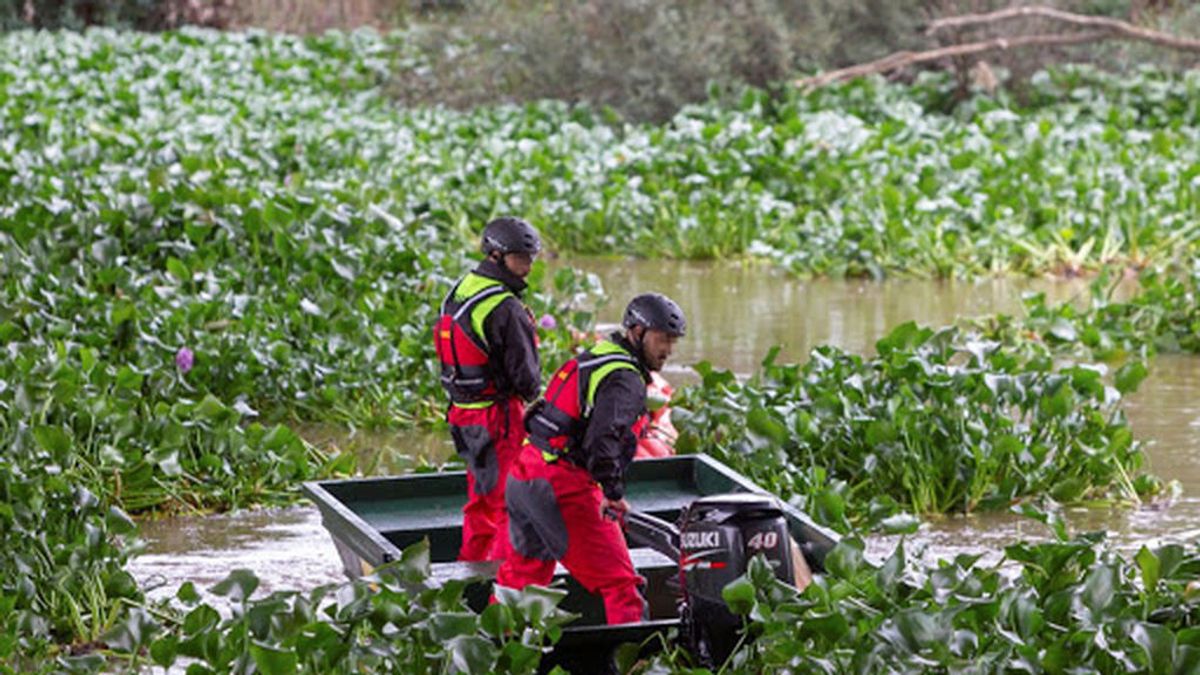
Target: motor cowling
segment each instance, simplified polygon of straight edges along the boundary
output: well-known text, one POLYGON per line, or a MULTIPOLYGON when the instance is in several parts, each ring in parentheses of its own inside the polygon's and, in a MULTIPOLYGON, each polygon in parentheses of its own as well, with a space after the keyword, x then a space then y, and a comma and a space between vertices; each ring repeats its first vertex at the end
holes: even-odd
POLYGON ((722 595, 724 587, 747 571, 748 562, 756 555, 762 554, 780 580, 790 584, 795 584, 790 533, 782 509, 776 499, 768 495, 744 493, 712 496, 696 500, 681 514, 679 547, 682 595, 681 616, 685 638, 689 640, 692 651, 706 665, 721 665, 738 643, 743 620, 729 611, 722 595))

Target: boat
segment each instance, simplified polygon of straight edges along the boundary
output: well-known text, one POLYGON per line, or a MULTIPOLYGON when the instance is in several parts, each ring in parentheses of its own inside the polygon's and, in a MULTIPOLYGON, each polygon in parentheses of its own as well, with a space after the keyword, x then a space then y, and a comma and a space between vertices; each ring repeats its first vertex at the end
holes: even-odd
MULTIPOLYGON (((301 490, 319 509, 324 527, 329 531, 348 577, 370 575, 376 568, 399 559, 403 550, 411 545, 428 539, 433 580, 473 579, 464 596, 473 610, 480 611, 486 606, 497 567, 495 562, 456 562, 461 541, 461 513, 467 490, 465 471, 450 471, 399 476, 307 482, 301 490)), ((629 531, 630 553, 636 570, 647 580, 645 591, 649 612, 646 622, 606 626, 602 600, 581 587, 559 565, 555 583, 563 583, 568 594, 559 607, 581 615, 565 629, 550 662, 565 662, 568 654, 578 663, 597 663, 595 655, 609 653, 617 645, 630 642, 648 644, 652 636, 679 627, 680 562, 666 553, 670 547, 648 545, 647 539, 629 531)), ((626 499, 637 514, 668 523, 678 522, 682 512, 700 498, 733 493, 770 494, 731 468, 704 454, 690 454, 633 461, 626 470, 626 499)), ((814 574, 822 574, 825 555, 837 544, 837 535, 812 521, 806 514, 781 500, 776 500, 792 537, 814 574)))

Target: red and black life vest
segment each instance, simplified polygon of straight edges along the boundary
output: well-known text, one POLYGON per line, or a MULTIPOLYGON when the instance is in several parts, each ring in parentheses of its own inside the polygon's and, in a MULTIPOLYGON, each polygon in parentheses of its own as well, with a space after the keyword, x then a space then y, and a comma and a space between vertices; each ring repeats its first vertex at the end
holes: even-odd
MULTIPOLYGON (((605 339, 591 349, 568 361, 553 375, 543 398, 532 407, 525 420, 530 443, 541 450, 548 460, 556 459, 578 449, 595 401, 595 394, 605 377, 617 369, 630 369, 642 375, 636 360, 625 348, 605 339)), ((639 438, 647 422, 643 414, 633 426, 634 435, 639 438)))
POLYGON ((486 403, 495 400, 500 393, 491 367, 483 322, 504 299, 515 296, 500 281, 470 272, 450 292, 443 302, 434 330, 435 349, 441 366, 441 383, 454 404, 486 403))

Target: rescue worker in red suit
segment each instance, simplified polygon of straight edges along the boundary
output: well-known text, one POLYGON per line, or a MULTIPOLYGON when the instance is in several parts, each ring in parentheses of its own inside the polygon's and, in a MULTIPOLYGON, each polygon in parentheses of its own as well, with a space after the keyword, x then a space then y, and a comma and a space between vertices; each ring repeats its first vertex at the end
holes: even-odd
POLYGON ((661 294, 639 294, 626 307, 623 329, 567 362, 549 381, 543 398, 531 407, 525 421, 529 436, 510 474, 506 491, 509 525, 509 545, 497 574, 497 584, 519 590, 529 584, 546 585, 551 581, 556 561, 561 563, 583 587, 603 598, 608 624, 635 622, 644 618, 644 602, 638 588, 645 582, 635 572, 620 524, 629 508, 625 498, 624 471, 635 455, 639 435, 646 425, 646 387, 652 372, 660 370, 686 329, 685 315, 676 303, 661 294))
POLYGON ((483 260, 457 283, 444 300, 435 330, 435 345, 441 367, 441 381, 451 400, 447 417, 455 447, 467 468, 468 501, 463 509, 462 543, 458 558, 463 561, 495 560, 503 551, 507 537, 503 530, 504 492, 509 469, 518 454, 525 436, 523 427, 524 403, 535 399, 540 389, 540 368, 536 335, 532 315, 520 299, 534 258, 541 248, 539 233, 525 220, 504 216, 486 224, 482 239, 483 260))

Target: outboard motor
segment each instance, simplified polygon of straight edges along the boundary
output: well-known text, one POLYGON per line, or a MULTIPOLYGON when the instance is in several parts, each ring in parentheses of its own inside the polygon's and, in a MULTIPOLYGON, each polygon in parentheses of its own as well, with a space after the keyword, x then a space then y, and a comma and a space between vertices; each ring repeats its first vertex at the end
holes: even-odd
POLYGON ((746 572, 750 559, 761 553, 775 571, 776 577, 787 583, 795 584, 791 540, 786 520, 777 499, 768 495, 737 493, 705 497, 694 502, 681 514, 679 546, 682 598, 680 612, 683 636, 690 641, 693 653, 705 664, 719 666, 737 646, 742 619, 729 611, 722 595, 725 586, 746 572))

